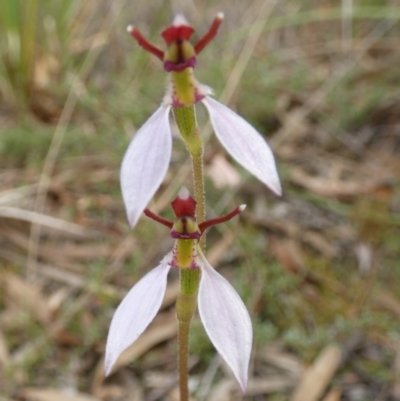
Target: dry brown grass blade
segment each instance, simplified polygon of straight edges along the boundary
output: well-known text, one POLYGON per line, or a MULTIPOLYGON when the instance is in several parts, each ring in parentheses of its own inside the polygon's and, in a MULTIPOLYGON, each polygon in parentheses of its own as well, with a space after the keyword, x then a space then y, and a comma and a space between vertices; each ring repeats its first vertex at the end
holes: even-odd
POLYGON ((57 218, 51 216, 38 213, 32 211, 14 207, 0 206, 0 218, 16 219, 24 221, 41 226, 44 226, 48 228, 67 232, 70 234, 78 236, 86 237, 90 236, 91 237, 100 235, 97 231, 88 229, 79 225, 57 218))
POLYGON ((67 271, 51 265, 47 264, 38 263, 38 273, 43 277, 60 282, 69 286, 73 288, 84 288, 87 284, 87 280, 81 275, 67 271))
POLYGON ((57 247, 50 243, 46 243, 41 248, 41 254, 46 255, 46 258, 55 261, 60 260, 60 261, 69 259, 73 262, 78 262, 93 261, 108 257, 113 253, 113 249, 111 244, 103 243, 102 244, 84 243, 77 244, 71 243, 57 244, 57 247))
MULTIPOLYGON (((180 392, 179 392, 178 388, 176 388, 169 392, 169 393, 167 398, 165 398, 169 401, 179 401, 181 400, 180 396, 180 392)), ((189 396, 189 401, 196 401, 193 397, 189 396)))
MULTIPOLYGON (((338 251, 335 246, 318 233, 309 230, 305 231, 301 225, 286 219, 277 219, 267 216, 257 217, 254 213, 252 214, 247 213, 247 218, 256 226, 261 226, 279 233, 283 233, 286 236, 296 241, 301 242, 310 246, 318 252, 327 257, 332 258, 338 254, 338 251)), ((275 247, 276 257, 282 258, 282 255, 279 255, 279 251, 277 247, 275 247)), ((280 249, 282 245, 277 241, 273 245, 273 246, 277 244, 280 249)), ((294 262, 291 266, 295 267, 294 262)), ((300 266, 298 262, 296 266, 300 266)))
MULTIPOLYGON (((103 386, 99 389, 96 396, 102 400, 113 400, 136 401, 144 401, 144 393, 142 387, 136 378, 129 376, 124 382, 124 386, 116 385, 111 385, 103 386)), ((125 376, 122 377, 125 379, 125 376)))
POLYGON ((223 154, 217 153, 212 159, 205 173, 212 181, 215 187, 220 190, 226 187, 236 187, 240 185, 241 181, 241 177, 237 170, 226 158, 223 154))
POLYGON ((339 388, 333 388, 333 389, 329 391, 322 401, 340 401, 341 399, 342 394, 342 390, 339 388))
POLYGON ((390 293, 383 289, 379 289, 379 290, 375 292, 372 296, 374 302, 375 302, 380 306, 386 309, 392 313, 398 318, 396 319, 400 319, 400 302, 390 293))
POLYGON ((236 234, 232 231, 227 231, 225 235, 208 251, 207 255, 207 259, 211 265, 215 267, 226 252, 232 243, 236 238, 236 234))
POLYGON ((13 205, 17 204, 20 200, 25 198, 26 197, 35 193, 36 193, 37 189, 37 184, 33 184, 33 185, 22 186, 17 188, 14 188, 0 192, 0 205, 13 205))
POLYGON ((246 396, 255 396, 264 394, 268 394, 282 391, 293 388, 295 384, 295 379, 282 376, 277 376, 275 377, 267 377, 260 379, 256 379, 250 380, 246 394, 246 396))
POLYGON ((322 235, 317 232, 308 231, 304 233, 304 237, 303 239, 305 243, 306 243, 319 252, 324 256, 329 259, 333 259, 335 257, 339 254, 339 250, 322 235))
POLYGON ((18 309, 22 311, 28 310, 36 320, 43 324, 48 324, 50 320, 50 311, 48 307, 47 301, 43 296, 38 288, 36 288, 33 284, 29 284, 18 276, 10 273, 5 273, 3 272, 0 278, 0 284, 3 288, 7 300, 17 306, 18 309))
POLYGON ((292 273, 297 273, 300 271, 304 271, 305 264, 304 261, 304 253, 299 243, 291 239, 287 239, 283 238, 278 240, 277 238, 273 237, 271 239, 271 248, 273 253, 275 257, 281 264, 286 270, 292 273))
POLYGON ((269 346, 257 353, 257 356, 261 358, 269 364, 277 367, 285 371, 289 374, 294 377, 300 377, 303 373, 304 369, 303 365, 297 357, 282 350, 280 346, 273 345, 269 346))
POLYGON ((208 398, 209 401, 230 401, 233 399, 232 398, 231 394, 232 390, 237 388, 237 384, 231 379, 224 379, 219 382, 215 387, 208 398))
POLYGON ((358 177, 356 179, 347 181, 321 176, 313 176, 306 173, 298 168, 293 168, 290 174, 290 179, 294 184, 298 185, 319 196, 330 198, 337 198, 341 199, 363 195, 366 195, 373 192, 381 186, 386 184, 391 181, 391 177, 387 176, 382 176, 375 178, 368 177, 368 180, 363 180, 358 177))
POLYGON ((322 350, 313 364, 304 374, 299 384, 290 399, 292 401, 318 401, 321 397, 329 384, 339 366, 342 354, 340 348, 334 345, 330 345, 322 350))
POLYGON ((27 401, 99 401, 99 399, 90 395, 76 392, 77 393, 64 392, 60 390, 56 389, 48 388, 25 388, 20 392, 20 396, 24 398, 27 401))

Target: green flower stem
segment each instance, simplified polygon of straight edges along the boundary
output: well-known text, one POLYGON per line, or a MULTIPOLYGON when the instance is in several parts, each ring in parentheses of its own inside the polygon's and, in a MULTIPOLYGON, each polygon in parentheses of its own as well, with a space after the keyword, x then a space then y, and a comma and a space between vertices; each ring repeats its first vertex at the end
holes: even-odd
MULTIPOLYGON (((180 401, 188 401, 188 370, 189 340, 190 324, 197 306, 197 295, 201 273, 199 269, 184 268, 180 270, 180 293, 177 298, 176 309, 178 324, 178 344, 179 350, 178 354, 180 397, 180 401)), ((194 106, 189 106, 185 107, 177 107, 173 108, 174 117, 182 137, 191 156, 194 187, 194 195, 196 202, 196 219, 198 224, 202 223, 205 219, 205 201, 203 159, 204 148, 202 138, 197 123, 195 108, 194 106)), ((205 250, 205 235, 203 234, 200 241, 200 246, 203 251, 205 250)))
MULTIPOLYGON (((190 324, 197 305, 197 288, 195 295, 185 295, 181 292, 178 296, 176 304, 176 309, 178 324, 178 356, 180 399, 182 401, 189 401, 188 380, 188 369, 189 347, 189 342, 190 324)), ((194 270, 188 269, 181 269, 181 273, 189 273, 194 271, 199 272, 198 268, 194 270)), ((184 274, 180 274, 181 286, 185 277, 191 277, 184 274)), ((197 286, 199 285, 197 283, 193 288, 197 286)), ((197 278, 199 278, 199 274, 197 274, 197 278)), ((195 281, 198 283, 198 279, 195 281)))
POLYGON ((179 322, 178 327, 178 355, 179 383, 180 397, 180 401, 188 401, 189 399, 188 379, 189 379, 188 367, 189 345, 189 340, 190 322, 188 323, 179 322))
POLYGON ((185 107, 177 107, 173 108, 174 117, 182 137, 192 158, 192 166, 194 185, 194 196, 197 203, 196 212, 196 219, 198 224, 202 223, 205 219, 205 197, 204 184, 203 161, 203 156, 204 150, 203 141, 197 123, 195 108, 194 106, 189 106, 185 107))
MULTIPOLYGON (((192 168, 194 184, 194 190, 195 198, 197 202, 196 209, 196 219, 198 224, 199 224, 205 221, 205 194, 204 187, 203 152, 203 144, 201 138, 201 153, 195 154, 191 154, 192 164, 192 168)), ((207 234, 203 233, 199 241, 199 245, 203 252, 205 252, 206 242, 206 235, 207 234)))

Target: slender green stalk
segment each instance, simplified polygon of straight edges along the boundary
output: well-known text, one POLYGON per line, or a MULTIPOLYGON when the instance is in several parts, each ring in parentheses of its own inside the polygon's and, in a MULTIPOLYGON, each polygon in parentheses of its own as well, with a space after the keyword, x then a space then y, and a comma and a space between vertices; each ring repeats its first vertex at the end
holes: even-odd
POLYGON ((178 360, 179 378, 180 400, 183 401, 188 401, 189 399, 188 379, 189 379, 188 367, 189 347, 189 341, 190 323, 185 323, 179 322, 178 329, 178 360))
MULTIPOLYGON (((178 344, 179 350, 178 355, 179 375, 180 397, 180 401, 188 401, 189 397, 188 388, 188 365, 190 324, 197 306, 197 294, 201 273, 199 269, 180 269, 180 293, 177 300, 176 308, 178 323, 178 344)), ((183 139, 191 156, 192 164, 194 195, 196 202, 196 219, 199 224, 205 220, 205 202, 204 179, 203 158, 204 150, 203 141, 197 125, 196 115, 194 106, 178 107, 173 109, 174 116, 180 132, 183 139)), ((204 252, 205 246, 205 236, 203 233, 200 243, 200 247, 204 252)))
MULTIPOLYGON (((197 285, 192 288, 196 291, 194 295, 187 295, 180 293, 177 299, 176 305, 176 309, 178 324, 178 361, 179 377, 180 399, 182 401, 189 401, 188 380, 189 375, 188 372, 189 344, 190 324, 197 305, 197 285)), ((185 280, 185 274, 180 274, 181 288, 181 292, 183 283, 185 280)), ((195 270, 181 269, 181 273, 189 273, 195 270)), ((199 274, 196 275, 199 279, 199 274)), ((198 280, 196 280, 198 284, 198 280)))
MULTIPOLYGON (((205 198, 204 183, 203 160, 203 145, 202 147, 202 151, 197 154, 191 154, 192 164, 192 168, 194 184, 194 190, 195 198, 197 202, 196 213, 196 219, 199 225, 201 223, 205 220, 205 198)), ((205 252, 206 240, 206 236, 204 232, 200 239, 199 245, 203 252, 205 252)))
POLYGON ((205 197, 204 184, 203 161, 204 147, 202 138, 197 124, 195 108, 194 106, 190 106, 186 107, 177 107, 173 109, 175 119, 182 137, 192 158, 192 168, 194 184, 194 195, 197 203, 196 208, 196 219, 199 225, 205 220, 205 197))

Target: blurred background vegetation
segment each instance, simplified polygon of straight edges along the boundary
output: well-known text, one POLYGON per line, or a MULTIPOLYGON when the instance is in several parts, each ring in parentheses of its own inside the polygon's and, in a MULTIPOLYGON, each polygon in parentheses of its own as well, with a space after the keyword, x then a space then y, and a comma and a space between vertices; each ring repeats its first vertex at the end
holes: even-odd
MULTIPOLYGON (((0 19, 0 400, 79 401, 112 400, 176 400, 176 334, 173 307, 177 278, 172 275, 165 303, 156 321, 129 352, 110 379, 102 378, 102 356, 111 315, 127 290, 172 247, 168 232, 143 217, 134 231, 129 230, 119 188, 119 165, 130 139, 162 100, 166 78, 160 61, 140 49, 125 29, 132 22, 153 42, 163 47, 159 32, 170 24, 174 14, 182 11, 201 37, 219 10, 225 12, 225 20, 216 39, 200 55, 196 69, 197 79, 214 88, 216 97, 240 113, 263 134, 275 152, 285 194, 279 199, 230 160, 211 133, 205 112, 199 107, 199 118, 206 140, 206 156, 208 216, 218 215, 243 202, 249 206, 239 220, 211 230, 208 236, 208 258, 239 290, 253 318, 255 334, 250 386, 246 400, 400 400, 400 156, 400 2, 392 0, 175 1, 157 2, 114 0, 1 0, 0 19)), ((199 321, 194 322, 192 340, 192 392, 195 400, 242 400, 236 384, 208 341, 199 321)), ((151 207, 167 217, 172 215, 169 205, 182 184, 191 186, 190 166, 183 144, 176 138, 170 170, 151 207)))

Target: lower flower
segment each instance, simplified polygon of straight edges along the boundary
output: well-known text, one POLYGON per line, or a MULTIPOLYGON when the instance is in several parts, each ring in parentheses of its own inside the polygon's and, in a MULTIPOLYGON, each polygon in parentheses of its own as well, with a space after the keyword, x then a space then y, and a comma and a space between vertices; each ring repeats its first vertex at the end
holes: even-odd
POLYGON ((154 318, 162 303, 166 291, 168 271, 172 268, 201 269, 201 277, 198 292, 198 308, 201 320, 210 339, 216 349, 232 370, 244 392, 247 385, 248 369, 252 346, 252 326, 250 317, 244 303, 230 283, 209 264, 198 245, 198 240, 205 229, 212 225, 226 221, 244 210, 243 205, 223 217, 210 220, 198 225, 194 218, 194 201, 184 189, 173 203, 174 210, 178 220, 174 223, 146 211, 147 215, 157 221, 169 227, 176 241, 172 251, 165 256, 159 265, 142 278, 129 292, 118 307, 112 320, 107 340, 105 360, 105 374, 109 375, 120 354, 135 341, 145 330, 154 318), (189 249, 189 259, 182 257, 183 249, 189 249))

